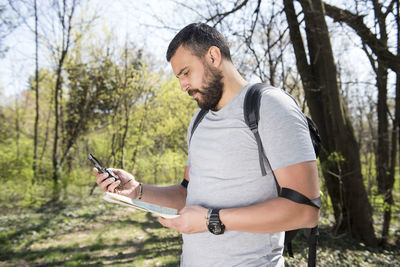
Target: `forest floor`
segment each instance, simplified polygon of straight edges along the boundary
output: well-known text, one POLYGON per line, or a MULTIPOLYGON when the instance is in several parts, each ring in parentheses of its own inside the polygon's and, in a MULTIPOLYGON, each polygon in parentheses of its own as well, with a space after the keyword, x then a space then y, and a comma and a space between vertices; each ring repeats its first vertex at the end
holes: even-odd
MULTIPOLYGON (((108 203, 102 200, 102 194, 97 188, 91 197, 88 193, 82 194, 64 196, 63 200, 56 204, 48 203, 31 209, 0 203, 0 266, 174 266, 178 266, 182 243, 180 234, 162 227, 153 215, 143 212, 108 203)), ((384 248, 375 249, 366 247, 359 243, 344 236, 336 236, 332 234, 331 219, 322 217, 320 221, 320 237, 317 252, 317 266, 400 266, 400 255, 399 232, 393 237, 392 244, 384 248)), ((307 244, 301 234, 294 244, 294 258, 285 257, 287 266, 306 266, 307 244)), ((392 229, 400 229, 398 219, 393 224, 392 229)))

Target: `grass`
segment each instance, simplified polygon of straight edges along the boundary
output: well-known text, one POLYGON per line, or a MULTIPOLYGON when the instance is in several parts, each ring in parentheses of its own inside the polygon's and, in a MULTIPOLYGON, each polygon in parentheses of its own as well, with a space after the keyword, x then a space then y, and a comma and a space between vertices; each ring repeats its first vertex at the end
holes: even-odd
MULTIPOLYGON (((163 228, 151 214, 107 203, 101 199, 102 195, 97 188, 92 196, 87 195, 88 190, 83 190, 75 195, 69 195, 57 204, 48 203, 35 208, 26 208, 16 205, 14 207, 2 205, 0 217, 0 266, 174 266, 178 266, 181 249, 181 238, 179 233, 163 228)), ((400 244, 393 243, 384 249, 372 249, 364 246, 344 236, 334 236, 331 232, 332 219, 327 215, 321 218, 320 231, 320 238, 317 255, 318 266, 400 266, 400 244)), ((293 245, 295 254, 293 258, 286 258, 288 266, 306 266, 307 252, 305 238, 299 235, 293 245)), ((393 223, 393 229, 398 229, 398 220, 397 216, 397 221, 393 223)), ((399 235, 397 231, 397 242, 399 235)))
POLYGON ((179 234, 163 227, 157 222, 157 218, 150 214, 106 203, 101 199, 101 195, 98 191, 92 196, 74 200, 72 198, 56 205, 52 204, 44 205, 38 209, 20 209, 16 212, 9 211, 0 216, 0 266, 102 266, 106 265, 123 266, 175 266, 179 264, 181 241, 179 234))

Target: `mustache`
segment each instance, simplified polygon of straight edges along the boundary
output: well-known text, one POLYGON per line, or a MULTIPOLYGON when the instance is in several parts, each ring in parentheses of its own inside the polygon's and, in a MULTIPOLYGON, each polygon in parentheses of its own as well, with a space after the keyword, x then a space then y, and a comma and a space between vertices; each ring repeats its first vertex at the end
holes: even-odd
POLYGON ((190 89, 187 91, 190 96, 191 96, 196 93, 203 94, 205 94, 198 89, 190 89))

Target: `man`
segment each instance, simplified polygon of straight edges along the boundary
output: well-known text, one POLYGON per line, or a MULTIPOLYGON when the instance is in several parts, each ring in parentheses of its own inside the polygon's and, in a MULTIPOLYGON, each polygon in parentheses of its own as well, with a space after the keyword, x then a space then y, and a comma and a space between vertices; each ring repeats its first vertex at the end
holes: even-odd
MULTIPOLYGON (((194 23, 183 28, 170 43, 167 53, 167 59, 171 64, 174 73, 179 80, 182 90, 194 98, 201 108, 210 110, 198 126, 191 139, 192 120, 188 129, 188 138, 189 154, 183 184, 166 187, 158 187, 142 184, 136 181, 133 176, 122 170, 113 170, 121 179, 115 182, 104 174, 98 174, 97 182, 104 191, 116 191, 131 198, 179 209, 180 216, 175 219, 158 218, 160 223, 183 234, 181 266, 284 266, 283 253, 284 231, 300 228, 311 228, 317 224, 319 209, 306 205, 298 204, 287 199, 278 197, 274 179, 270 167, 266 165, 267 175, 261 176, 257 145, 254 137, 244 120, 243 111, 244 96, 250 86, 242 77, 232 63, 229 48, 223 36, 213 28, 201 23, 194 23), (122 183, 124 188, 120 191, 116 187, 122 183)), ((261 100, 259 130, 266 155, 281 187, 286 187, 297 191, 312 199, 318 197, 319 190, 316 160, 305 118, 292 99, 279 89, 272 88, 264 92, 261 100)))

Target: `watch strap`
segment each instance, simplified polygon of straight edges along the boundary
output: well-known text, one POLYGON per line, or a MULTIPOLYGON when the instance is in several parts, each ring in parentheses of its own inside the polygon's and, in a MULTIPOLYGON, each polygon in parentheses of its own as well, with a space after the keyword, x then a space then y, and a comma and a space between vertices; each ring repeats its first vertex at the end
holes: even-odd
POLYGON ((211 209, 210 216, 210 220, 215 221, 217 221, 221 222, 219 217, 219 213, 220 209, 211 209))
POLYGON ((219 215, 219 213, 220 209, 209 209, 208 212, 208 216, 207 225, 210 232, 216 235, 218 235, 223 234, 225 230, 225 226, 221 221, 219 215))

